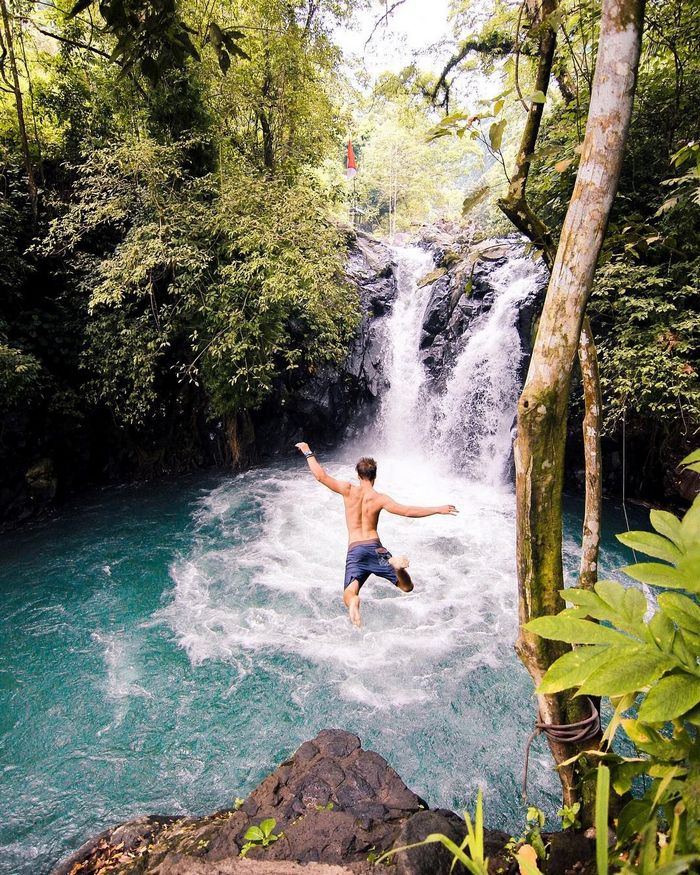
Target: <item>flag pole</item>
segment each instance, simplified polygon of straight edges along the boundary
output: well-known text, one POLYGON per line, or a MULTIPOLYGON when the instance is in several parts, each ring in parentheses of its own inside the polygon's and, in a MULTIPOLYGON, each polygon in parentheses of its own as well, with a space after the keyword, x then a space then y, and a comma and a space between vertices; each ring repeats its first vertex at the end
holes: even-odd
POLYGON ((350 203, 350 218, 353 229, 356 227, 357 211, 357 202, 356 183, 355 179, 357 172, 356 161, 351 138, 348 138, 347 151, 346 177, 353 180, 352 193, 350 203))

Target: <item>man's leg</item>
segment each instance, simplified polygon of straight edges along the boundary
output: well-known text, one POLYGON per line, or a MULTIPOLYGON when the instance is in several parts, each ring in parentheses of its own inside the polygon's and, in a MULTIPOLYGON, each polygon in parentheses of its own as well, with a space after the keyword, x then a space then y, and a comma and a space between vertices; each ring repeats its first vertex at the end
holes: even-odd
POLYGON ((408 558, 404 556, 400 557, 392 557, 388 560, 390 564, 396 572, 398 580, 397 583, 398 588, 407 593, 413 590, 414 586, 410 576, 406 570, 409 566, 409 562, 408 558))
POLYGON ((361 625, 359 592, 360 586, 356 578, 345 588, 343 598, 344 603, 348 610, 351 621, 354 625, 359 627, 361 625))

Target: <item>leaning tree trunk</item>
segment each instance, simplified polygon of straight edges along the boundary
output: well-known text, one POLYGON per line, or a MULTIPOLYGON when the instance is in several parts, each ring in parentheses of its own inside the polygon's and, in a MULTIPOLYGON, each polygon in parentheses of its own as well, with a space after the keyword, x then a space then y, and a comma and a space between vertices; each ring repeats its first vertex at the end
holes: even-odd
MULTIPOLYGON (((580 166, 559 242, 526 382, 519 402, 517 434, 515 442, 517 541, 520 634, 515 649, 537 684, 560 651, 559 643, 546 641, 522 628, 531 618, 558 613, 565 606, 559 592, 563 588, 561 495, 562 491, 567 414, 572 369, 594 273, 621 170, 624 147, 630 121, 641 40, 643 0, 604 0, 601 15, 599 48, 580 166)), ((547 723, 566 724, 575 713, 569 699, 558 696, 539 696, 540 717, 547 723)), ((577 797, 571 770, 560 768, 565 804, 572 804, 577 797)), ((566 746, 550 743, 556 763, 561 763, 569 753, 566 746)))
POLYGON ((591 590, 596 582, 601 531, 602 499, 601 429, 602 405, 597 355, 589 317, 584 316, 578 347, 578 357, 582 379, 585 411, 582 428, 585 465, 585 501, 579 581, 579 586, 591 590))
MULTIPOLYGON (((602 499, 601 485, 602 475, 600 444, 601 401, 596 350, 588 316, 584 318, 578 352, 582 378, 585 410, 583 427, 586 495, 582 542, 580 585, 590 589, 596 582, 601 523, 602 499)), ((531 207, 527 199, 527 183, 541 125, 543 104, 531 101, 506 196, 498 201, 499 208, 511 221, 540 251, 551 274, 556 256, 556 247, 550 230, 531 207)), ((544 0, 532 10, 533 25, 539 26, 538 62, 534 86, 546 96, 551 79, 556 45, 556 30, 548 23, 558 7, 558 0, 544 0)))

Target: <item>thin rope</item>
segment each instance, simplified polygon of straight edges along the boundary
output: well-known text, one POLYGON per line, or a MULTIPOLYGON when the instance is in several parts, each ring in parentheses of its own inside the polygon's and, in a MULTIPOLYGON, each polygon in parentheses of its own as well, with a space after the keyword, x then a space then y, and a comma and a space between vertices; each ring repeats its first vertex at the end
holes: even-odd
POLYGON ((535 738, 542 733, 551 741, 568 744, 580 743, 594 739, 600 732, 601 728, 599 712, 594 702, 587 697, 591 710, 590 716, 580 721, 569 724, 549 724, 542 721, 540 713, 535 723, 535 727, 528 737, 525 750, 523 782, 522 783, 522 799, 527 802, 527 788, 530 748, 535 738))

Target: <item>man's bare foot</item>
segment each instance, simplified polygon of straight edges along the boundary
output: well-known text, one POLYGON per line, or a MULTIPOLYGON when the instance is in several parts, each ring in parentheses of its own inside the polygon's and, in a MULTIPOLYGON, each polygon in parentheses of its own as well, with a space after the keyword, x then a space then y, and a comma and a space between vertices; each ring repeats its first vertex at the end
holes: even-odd
POLYGON ((355 626, 359 627, 361 626, 360 605, 360 600, 358 595, 350 601, 348 608, 351 621, 355 626))
POLYGON ((408 558, 405 556, 392 556, 388 561, 391 566, 397 571, 401 569, 405 569, 409 567, 410 563, 408 558))

